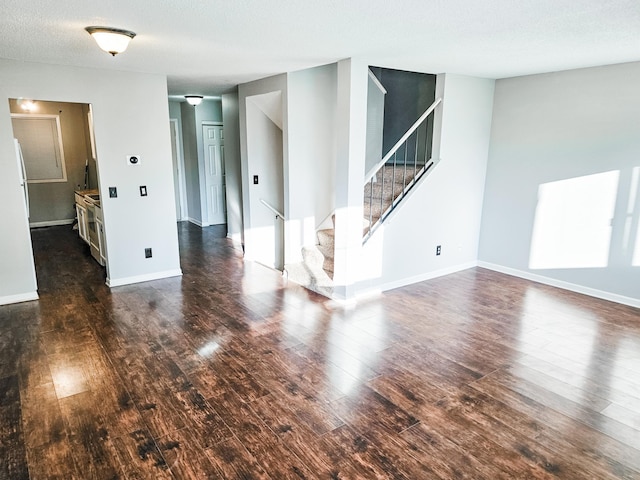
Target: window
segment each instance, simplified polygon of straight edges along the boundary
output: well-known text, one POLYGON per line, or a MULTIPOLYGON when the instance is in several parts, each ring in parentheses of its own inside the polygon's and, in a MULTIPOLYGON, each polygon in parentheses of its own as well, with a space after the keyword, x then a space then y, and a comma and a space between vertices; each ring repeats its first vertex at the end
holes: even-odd
POLYGON ((14 135, 18 140, 21 147, 27 174, 28 183, 66 182, 67 178, 63 150, 59 116, 55 115, 11 114, 14 135))

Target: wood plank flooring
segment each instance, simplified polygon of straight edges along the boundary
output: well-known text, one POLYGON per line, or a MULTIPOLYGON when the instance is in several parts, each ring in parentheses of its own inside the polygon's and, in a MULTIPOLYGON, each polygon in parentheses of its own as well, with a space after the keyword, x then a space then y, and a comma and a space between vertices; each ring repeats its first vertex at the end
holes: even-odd
POLYGON ((179 223, 183 277, 109 289, 104 284, 104 274, 69 227, 53 227, 32 232, 41 300, 0 307, 0 479, 551 479, 640 479, 640 311, 481 269, 473 269, 385 293, 347 309, 283 280, 277 273, 243 260, 218 227, 201 228, 179 223))

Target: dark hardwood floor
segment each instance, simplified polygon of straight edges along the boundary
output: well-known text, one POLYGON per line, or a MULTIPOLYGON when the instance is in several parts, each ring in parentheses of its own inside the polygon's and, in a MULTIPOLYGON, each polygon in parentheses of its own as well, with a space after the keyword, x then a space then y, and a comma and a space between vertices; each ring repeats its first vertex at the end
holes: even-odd
POLYGON ((640 478, 640 311, 481 269, 473 269, 382 294, 348 309, 286 282, 276 272, 244 261, 219 229, 179 224, 183 277, 109 289, 104 284, 104 273, 90 257, 87 249, 67 226, 33 231, 40 301, 0 307, 0 479, 7 479, 459 479, 575 479, 640 478))

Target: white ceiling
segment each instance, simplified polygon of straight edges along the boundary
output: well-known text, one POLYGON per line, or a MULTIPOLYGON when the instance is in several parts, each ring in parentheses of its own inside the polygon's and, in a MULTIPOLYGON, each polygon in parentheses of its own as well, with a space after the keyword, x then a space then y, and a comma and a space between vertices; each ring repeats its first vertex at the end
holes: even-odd
POLYGON ((169 94, 219 95, 240 83, 280 73, 328 63, 347 57, 363 57, 372 65, 433 73, 447 72, 497 78, 640 60, 640 0, 634 0, 204 0, 0 0, 0 57, 28 61, 164 74, 168 76, 169 94), (101 25, 133 30, 138 34, 124 54, 112 57, 100 50, 83 28, 90 25, 101 25))

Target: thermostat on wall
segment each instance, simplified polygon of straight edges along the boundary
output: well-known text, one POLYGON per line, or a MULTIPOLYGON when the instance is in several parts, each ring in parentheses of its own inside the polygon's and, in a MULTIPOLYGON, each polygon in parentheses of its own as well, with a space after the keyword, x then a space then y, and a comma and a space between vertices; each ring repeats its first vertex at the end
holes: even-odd
POLYGON ((127 164, 130 165, 139 165, 141 162, 141 156, 137 155, 128 155, 127 158, 127 164))

